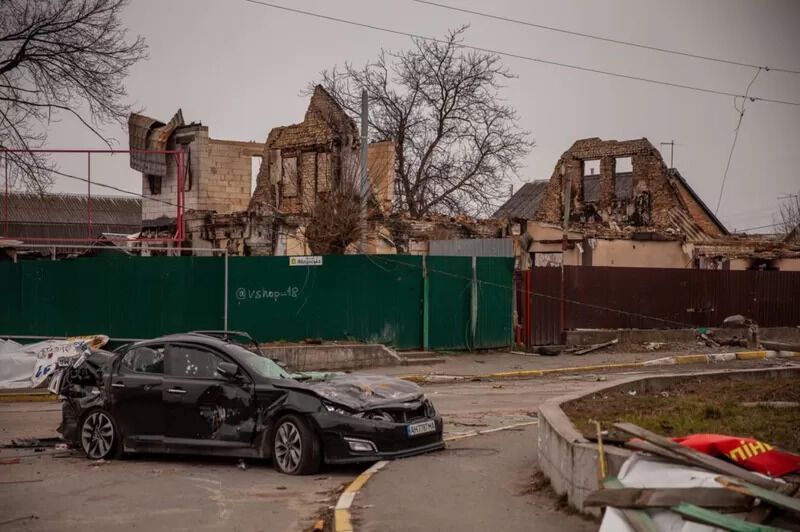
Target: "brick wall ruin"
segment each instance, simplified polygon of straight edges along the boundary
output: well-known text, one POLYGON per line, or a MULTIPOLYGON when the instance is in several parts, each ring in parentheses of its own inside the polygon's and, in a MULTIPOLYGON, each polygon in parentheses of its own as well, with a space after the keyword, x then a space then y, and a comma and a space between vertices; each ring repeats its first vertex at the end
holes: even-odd
MULTIPOLYGON (((209 138, 208 127, 200 125, 190 125, 177 128, 169 139, 167 150, 183 150, 185 154, 186 170, 184 188, 185 210, 212 211, 219 213, 228 213, 245 210, 249 204, 252 178, 252 157, 263 155, 264 143, 219 140, 209 138)), ((178 193, 177 166, 175 157, 168 157, 165 176, 153 176, 142 173, 142 218, 144 222, 159 220, 175 220, 178 193)))
MULTIPOLYGON (((353 185, 358 183, 359 167, 358 157, 359 139, 355 123, 322 87, 318 86, 314 92, 302 123, 272 128, 265 144, 265 153, 258 176, 256 188, 249 206, 250 210, 262 212, 272 209, 284 214, 297 215, 307 215, 312 211, 317 200, 341 183, 348 182, 353 185)), ((391 205, 394 179, 394 145, 391 141, 369 144, 368 149, 368 175, 377 204, 388 211, 391 205)))

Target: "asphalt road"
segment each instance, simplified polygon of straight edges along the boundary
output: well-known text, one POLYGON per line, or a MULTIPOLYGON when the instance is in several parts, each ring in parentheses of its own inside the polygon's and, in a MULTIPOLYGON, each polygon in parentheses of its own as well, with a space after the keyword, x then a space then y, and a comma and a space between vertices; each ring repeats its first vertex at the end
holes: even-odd
MULTIPOLYGON (((276 473, 268 462, 248 461, 246 470, 239 469, 236 459, 204 459, 193 457, 145 456, 97 464, 76 453, 36 453, 28 449, 0 449, 0 530, 72 530, 103 529, 136 530, 248 530, 283 531, 310 530, 314 520, 334 504, 338 494, 363 468, 329 468, 313 477, 292 477, 276 473)), ((553 496, 529 489, 535 470, 535 425, 519 431, 500 432, 450 443, 447 451, 393 462, 376 475, 356 497, 354 515, 362 530, 507 530, 518 528, 562 531, 595 529, 595 525, 557 510, 553 496)), ((504 381, 430 385, 424 387, 445 419, 447 436, 534 421, 537 408, 546 399, 599 386, 598 379, 613 381, 632 372, 580 375, 504 381)), ((19 437, 53 437, 61 416, 58 403, 0 403, 0 444, 19 437)), ((723 369, 722 365, 711 368, 685 367, 680 370, 723 369)), ((745 364, 738 363, 723 367, 740 369, 745 364)), ((658 371, 676 371, 673 366, 658 371)))
MULTIPOLYGON (((336 498, 343 487, 361 472, 360 468, 330 469, 312 477, 294 477, 277 473, 268 462, 246 462, 246 470, 239 469, 237 459, 210 459, 193 457, 141 456, 97 464, 78 453, 35 452, 31 449, 1 449, 0 454, 0 530, 50 531, 123 530, 178 530, 285 531, 310 530, 314 522, 336 498), (16 457, 21 461, 17 464, 4 463, 16 457)), ((60 418, 60 406, 55 403, 0 403, 0 440, 7 444, 13 437, 53 437, 60 418)))
POLYGON ((400 460, 390 463, 368 482, 355 499, 352 511, 358 532, 454 532, 500 530, 534 530, 538 532, 586 532, 597 529, 598 524, 559 509, 555 498, 545 489, 539 487, 534 476, 536 469, 536 426, 483 435, 450 443, 446 450, 412 459, 400 460))

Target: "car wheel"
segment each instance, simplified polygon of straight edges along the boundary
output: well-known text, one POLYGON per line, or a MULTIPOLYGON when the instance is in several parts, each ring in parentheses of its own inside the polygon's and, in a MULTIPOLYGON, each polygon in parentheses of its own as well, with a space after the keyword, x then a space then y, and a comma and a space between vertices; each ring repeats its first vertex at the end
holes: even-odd
POLYGON ((276 423, 272 438, 272 458, 275 469, 282 473, 294 475, 303 475, 312 474, 318 471, 321 459, 320 444, 316 435, 306 420, 296 415, 288 415, 283 417, 276 423))
POLYGON ((94 409, 85 415, 81 424, 80 433, 80 442, 82 447, 88 458, 96 460, 111 458, 115 458, 120 454, 119 435, 116 424, 113 419, 110 413, 102 409, 94 409))

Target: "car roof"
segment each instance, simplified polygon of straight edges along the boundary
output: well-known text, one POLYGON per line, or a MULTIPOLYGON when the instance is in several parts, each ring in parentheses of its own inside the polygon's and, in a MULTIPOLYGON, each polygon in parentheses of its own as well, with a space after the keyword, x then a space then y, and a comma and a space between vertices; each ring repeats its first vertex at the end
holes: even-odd
POLYGON ((133 343, 131 346, 154 343, 185 342, 198 344, 223 349, 230 345, 238 345, 217 337, 198 333, 179 333, 175 334, 166 335, 133 343))

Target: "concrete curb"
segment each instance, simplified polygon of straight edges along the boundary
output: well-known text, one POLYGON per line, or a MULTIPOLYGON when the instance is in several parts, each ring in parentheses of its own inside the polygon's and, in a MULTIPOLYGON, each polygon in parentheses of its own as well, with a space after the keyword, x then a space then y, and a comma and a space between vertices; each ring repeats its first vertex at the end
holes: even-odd
MULTIPOLYGON (((378 461, 354 479, 343 491, 340 496, 334 509, 334 532, 354 532, 350 510, 355 497, 371 477, 387 465, 390 461, 378 461)), ((480 435, 509 430, 526 426, 537 424, 538 421, 525 422, 496 428, 451 435, 443 439, 447 442, 459 440, 480 435)))
POLYGON ((420 384, 429 384, 463 382, 473 380, 490 380, 534 378, 560 374, 590 372, 612 369, 622 369, 643 368, 655 366, 694 364, 709 364, 742 360, 752 360, 782 358, 800 358, 800 352, 788 351, 744 351, 738 352, 711 354, 696 354, 678 355, 640 362, 618 363, 544 369, 538 370, 523 370, 491 373, 480 375, 406 375, 399 378, 420 384))
MULTIPOLYGON (((656 392, 668 387, 677 379, 685 379, 689 376, 701 376, 707 378, 722 378, 733 376, 744 379, 790 372, 800 376, 800 367, 732 370, 630 377, 613 383, 601 383, 584 392, 553 398, 541 405, 539 409, 538 454, 539 469, 549 478, 552 487, 557 494, 566 496, 570 505, 582 512, 597 515, 597 509, 583 509, 583 502, 588 493, 599 488, 597 466, 598 452, 596 443, 591 442, 578 431, 562 408, 562 404, 598 393, 617 389, 636 390, 640 392, 656 392)), ((624 461, 632 454, 630 450, 609 445, 604 447, 609 475, 616 475, 624 461)))

